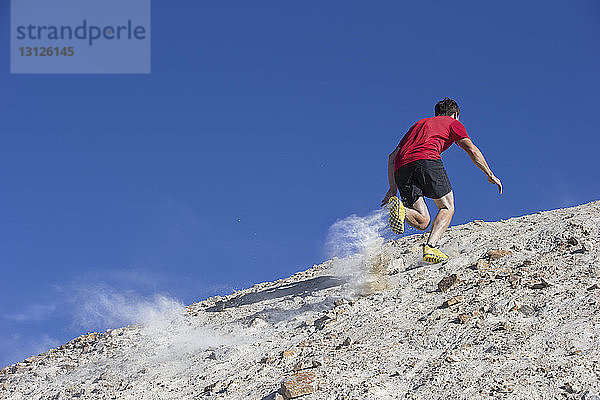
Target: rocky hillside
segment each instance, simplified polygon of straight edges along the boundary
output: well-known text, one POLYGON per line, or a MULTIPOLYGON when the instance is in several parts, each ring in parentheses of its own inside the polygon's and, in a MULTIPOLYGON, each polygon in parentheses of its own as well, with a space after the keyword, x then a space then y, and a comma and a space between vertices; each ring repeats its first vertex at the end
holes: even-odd
POLYGON ((263 283, 225 297, 216 297, 156 315, 146 322, 104 332, 87 334, 49 351, 0 370, 0 399, 285 399, 303 395, 302 399, 599 399, 600 383, 600 201, 576 207, 545 212, 494 222, 477 221, 451 228, 440 245, 452 258, 442 265, 426 265, 420 261, 423 235, 414 235, 387 242, 381 238, 383 214, 346 222, 359 253, 329 261, 279 281, 263 283))

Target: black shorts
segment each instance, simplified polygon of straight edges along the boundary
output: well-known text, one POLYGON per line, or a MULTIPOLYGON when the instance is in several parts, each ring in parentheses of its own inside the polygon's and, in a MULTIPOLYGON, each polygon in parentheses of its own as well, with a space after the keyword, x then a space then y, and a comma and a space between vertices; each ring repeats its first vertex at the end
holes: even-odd
POLYGON ((411 207, 419 198, 423 196, 434 199, 438 199, 449 193, 452 189, 448 176, 441 160, 417 160, 401 167, 396 170, 394 176, 401 197, 402 203, 406 206, 411 207))

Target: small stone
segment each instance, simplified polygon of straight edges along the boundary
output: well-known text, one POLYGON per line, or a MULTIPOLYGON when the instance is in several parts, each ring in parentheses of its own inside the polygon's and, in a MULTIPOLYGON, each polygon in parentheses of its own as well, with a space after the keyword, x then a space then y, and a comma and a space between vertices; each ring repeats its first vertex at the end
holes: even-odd
POLYGON ((284 398, 290 399, 309 394, 314 393, 316 385, 315 376, 314 372, 310 371, 303 371, 294 374, 283 381, 281 385, 281 393, 286 397, 284 398))
POLYGON ((255 327, 262 327, 268 325, 268 321, 267 323, 263 318, 257 317, 251 321, 250 326, 255 327))
POLYGON ((442 308, 447 308, 459 303, 463 301, 465 297, 461 296, 456 296, 452 298, 448 300, 447 300, 442 304, 442 308))
POLYGON ((530 286, 531 289, 542 289, 546 288, 550 286, 550 284, 543 279, 539 279, 541 280, 538 282, 536 282, 531 285, 530 286))
POLYGON ((294 365, 293 370, 296 371, 305 370, 303 369, 311 368, 311 366, 307 366, 306 362, 304 360, 299 362, 294 365))
POLYGON ((451 287, 458 281, 458 277, 457 274, 453 274, 446 277, 439 281, 437 285, 440 292, 444 292, 448 290, 451 287))
POLYGON ((287 350, 282 352, 282 357, 286 358, 295 356, 297 354, 292 350, 287 350))
POLYGON ((320 330, 324 328, 332 319, 327 315, 324 316, 318 319, 314 322, 315 327, 320 330))
POLYGON ((468 314, 459 314, 457 318, 458 322, 462 324, 464 324, 470 320, 471 316, 468 314))
POLYGON ((502 384, 495 387, 495 391, 499 392, 500 393, 512 393, 514 389, 511 385, 506 384, 502 384))
POLYGON ((515 274, 509 272, 509 277, 508 279, 511 286, 514 289, 518 288, 521 280, 519 276, 515 274))
POLYGON ((239 386, 239 381, 236 379, 232 380, 227 384, 225 391, 230 392, 238 388, 239 386))
POLYGON ((534 308, 528 305, 524 305, 520 307, 517 310, 526 316, 530 316, 534 314, 535 314, 535 312, 534 308))
POLYGON ((313 368, 317 368, 323 364, 319 361, 315 359, 310 359, 312 360, 302 360, 297 363, 293 368, 294 371, 299 371, 313 368))
POLYGON ((498 323, 493 330, 496 331, 506 331, 510 330, 510 325, 505 321, 498 323))
POLYGON ((580 385, 576 382, 568 382, 564 384, 564 386, 567 392, 572 393, 577 393, 581 392, 582 389, 580 385))
POLYGON ((336 349, 341 349, 339 348, 350 346, 352 343, 352 341, 350 337, 348 337, 339 345, 338 345, 336 349))
POLYGON ((37 361, 39 357, 37 356, 31 356, 29 357, 22 362, 26 363, 33 363, 37 361))
POLYGON ((451 354, 446 357, 446 361, 449 362, 458 362, 461 360, 456 356, 451 354))
POLYGON ((206 393, 209 392, 217 392, 221 389, 222 383, 218 381, 205 387, 203 391, 206 393))
POLYGON ((342 299, 338 299, 334 301, 334 306, 338 307, 344 304, 346 302, 342 299))
POLYGON ((512 252, 507 250, 489 250, 487 254, 488 258, 491 260, 496 260, 509 255, 512 255, 512 252))
POLYGON ((105 371, 102 373, 96 378, 91 382, 95 384, 103 380, 105 380, 109 378, 109 373, 106 371, 105 371))

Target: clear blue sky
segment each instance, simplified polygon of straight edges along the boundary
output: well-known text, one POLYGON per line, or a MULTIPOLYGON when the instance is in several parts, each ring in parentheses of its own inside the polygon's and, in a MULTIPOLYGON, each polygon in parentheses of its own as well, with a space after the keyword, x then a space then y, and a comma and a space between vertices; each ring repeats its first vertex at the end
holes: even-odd
POLYGON ((165 293, 186 304, 263 281, 281 278, 325 260, 323 248, 329 225, 353 213, 364 215, 377 208, 387 189, 386 158, 406 131, 418 119, 432 115, 435 102, 447 95, 457 99, 462 109, 461 120, 506 188, 501 198, 456 145, 443 155, 454 188, 456 203, 455 225, 475 219, 495 220, 600 199, 598 156, 600 141, 596 120, 600 106, 600 4, 596 1, 430 1, 426 2, 366 1, 297 2, 263 1, 248 2, 180 0, 152 2, 152 73, 148 75, 9 75, 9 9, 7 0, 0 7, 0 205, 0 367, 69 340, 88 330, 110 328, 104 319, 82 322, 82 298, 103 293, 126 300, 165 293))

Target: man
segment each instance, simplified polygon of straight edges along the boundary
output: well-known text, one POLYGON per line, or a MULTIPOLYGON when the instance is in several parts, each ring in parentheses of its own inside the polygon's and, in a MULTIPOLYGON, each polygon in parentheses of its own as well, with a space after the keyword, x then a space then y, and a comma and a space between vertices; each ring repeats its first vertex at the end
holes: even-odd
POLYGON ((502 191, 501 181, 494 175, 481 152, 473 143, 467 134, 465 127, 459 121, 460 110, 456 101, 446 97, 435 105, 435 117, 423 119, 414 124, 404 136, 397 147, 389 156, 388 169, 389 189, 382 202, 381 207, 389 203, 390 209, 389 221, 393 232, 400 234, 404 229, 404 219, 411 226, 421 230, 426 230, 430 222, 430 216, 423 197, 432 198, 438 208, 438 213, 433 221, 429 237, 423 248, 423 260, 436 264, 449 258, 437 248, 438 241, 450 224, 454 211, 454 200, 451 185, 443 165, 440 154, 456 142, 469 156, 475 165, 485 173, 489 182, 497 186, 501 195, 502 191), (402 201, 395 196, 398 190, 402 201))

